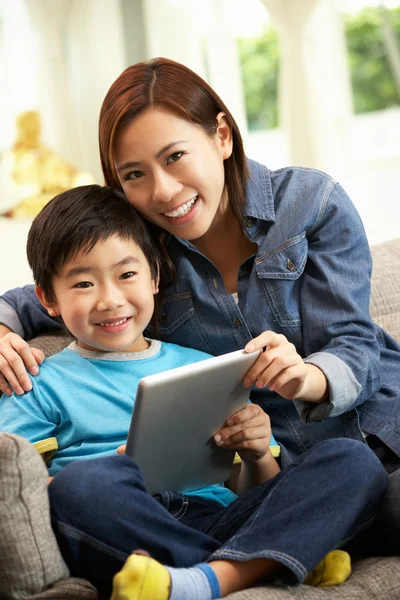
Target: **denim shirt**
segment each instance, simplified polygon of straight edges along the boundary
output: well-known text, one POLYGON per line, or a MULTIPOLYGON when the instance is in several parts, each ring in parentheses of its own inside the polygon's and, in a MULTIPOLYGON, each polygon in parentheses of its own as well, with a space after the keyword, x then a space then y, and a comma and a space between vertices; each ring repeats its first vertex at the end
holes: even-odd
MULTIPOLYGON (((198 251, 193 244, 170 235, 167 247, 178 277, 167 285, 160 310, 158 337, 163 340, 217 355, 241 349, 254 337, 267 330, 284 334, 306 361, 319 367, 325 374, 329 387, 329 400, 319 404, 302 401, 289 401, 266 389, 252 388, 251 400, 261 405, 270 416, 275 439, 281 444, 284 464, 319 441, 332 437, 349 437, 364 441, 364 434, 375 434, 400 456, 400 346, 371 320, 369 313, 371 258, 363 226, 355 207, 339 184, 326 174, 312 169, 293 167, 273 171, 253 161, 249 161, 250 175, 247 186, 244 232, 251 241, 257 244, 258 251, 241 265, 238 274, 238 303, 226 290, 221 275, 213 263, 198 251)), ((31 286, 6 293, 0 301, 0 322, 26 337, 59 325, 46 316, 35 297, 31 286)), ((155 331, 149 326, 144 334, 154 338, 155 331)))

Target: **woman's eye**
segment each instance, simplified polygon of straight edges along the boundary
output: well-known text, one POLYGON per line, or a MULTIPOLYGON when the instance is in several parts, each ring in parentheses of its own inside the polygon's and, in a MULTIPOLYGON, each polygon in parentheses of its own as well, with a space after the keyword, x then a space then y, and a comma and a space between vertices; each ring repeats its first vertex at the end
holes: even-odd
POLYGON ((93 284, 91 282, 85 281, 84 282, 80 282, 74 285, 74 288, 81 289, 85 289, 91 287, 93 284))
POLYGON ((137 170, 133 170, 135 171, 131 171, 124 176, 124 179, 125 181, 130 180, 134 180, 140 178, 144 175, 143 171, 137 170))
POLYGON ((170 164, 176 162, 183 156, 184 152, 183 151, 179 151, 170 155, 167 160, 167 164, 170 164))
POLYGON ((131 272, 127 272, 123 274, 122 274, 120 278, 123 279, 128 279, 136 275, 136 272, 130 271, 131 272))

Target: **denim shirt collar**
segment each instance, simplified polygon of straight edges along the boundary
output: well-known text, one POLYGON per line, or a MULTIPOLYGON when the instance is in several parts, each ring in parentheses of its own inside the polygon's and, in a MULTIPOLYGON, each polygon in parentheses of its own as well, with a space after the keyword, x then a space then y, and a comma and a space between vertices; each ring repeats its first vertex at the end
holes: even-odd
POLYGON ((250 218, 250 217, 266 221, 275 221, 275 213, 272 188, 271 173, 268 168, 250 159, 247 159, 250 175, 247 181, 246 190, 246 202, 244 212, 245 217, 250 218))

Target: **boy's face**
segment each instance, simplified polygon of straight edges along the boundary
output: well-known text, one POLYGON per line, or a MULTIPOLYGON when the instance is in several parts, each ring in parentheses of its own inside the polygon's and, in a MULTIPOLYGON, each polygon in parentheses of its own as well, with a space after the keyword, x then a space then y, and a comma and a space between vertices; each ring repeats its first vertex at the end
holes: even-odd
POLYGON ((141 249, 133 240, 125 240, 115 235, 104 241, 98 241, 88 255, 81 251, 72 259, 63 265, 58 275, 53 278, 53 287, 56 299, 56 305, 48 305, 39 287, 37 294, 51 316, 60 315, 69 331, 77 338, 79 346, 90 350, 116 352, 135 352, 147 349, 148 345, 142 334, 151 319, 154 309, 154 295, 158 290, 157 284, 152 277, 149 265, 141 249))

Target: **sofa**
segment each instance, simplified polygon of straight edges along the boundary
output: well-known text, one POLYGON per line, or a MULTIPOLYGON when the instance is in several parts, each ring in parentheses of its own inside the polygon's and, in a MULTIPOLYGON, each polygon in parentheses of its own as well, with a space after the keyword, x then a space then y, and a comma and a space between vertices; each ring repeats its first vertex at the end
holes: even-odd
MULTIPOLYGON (((344 600, 400 600, 400 557, 375 557, 352 560, 352 576, 343 584, 336 587, 312 587, 301 585, 296 587, 268 586, 260 586, 232 594, 226 597, 230 600, 344 600)), ((375 321, 400 342, 400 239, 378 244, 372 247, 373 263, 371 314, 375 321)), ((87 581, 71 578, 59 582, 42 594, 36 595, 30 600, 65 600, 80 599, 95 600, 98 594, 87 581)), ((32 341, 32 345, 42 348, 47 356, 63 349, 71 340, 62 336, 42 336, 32 341)))

